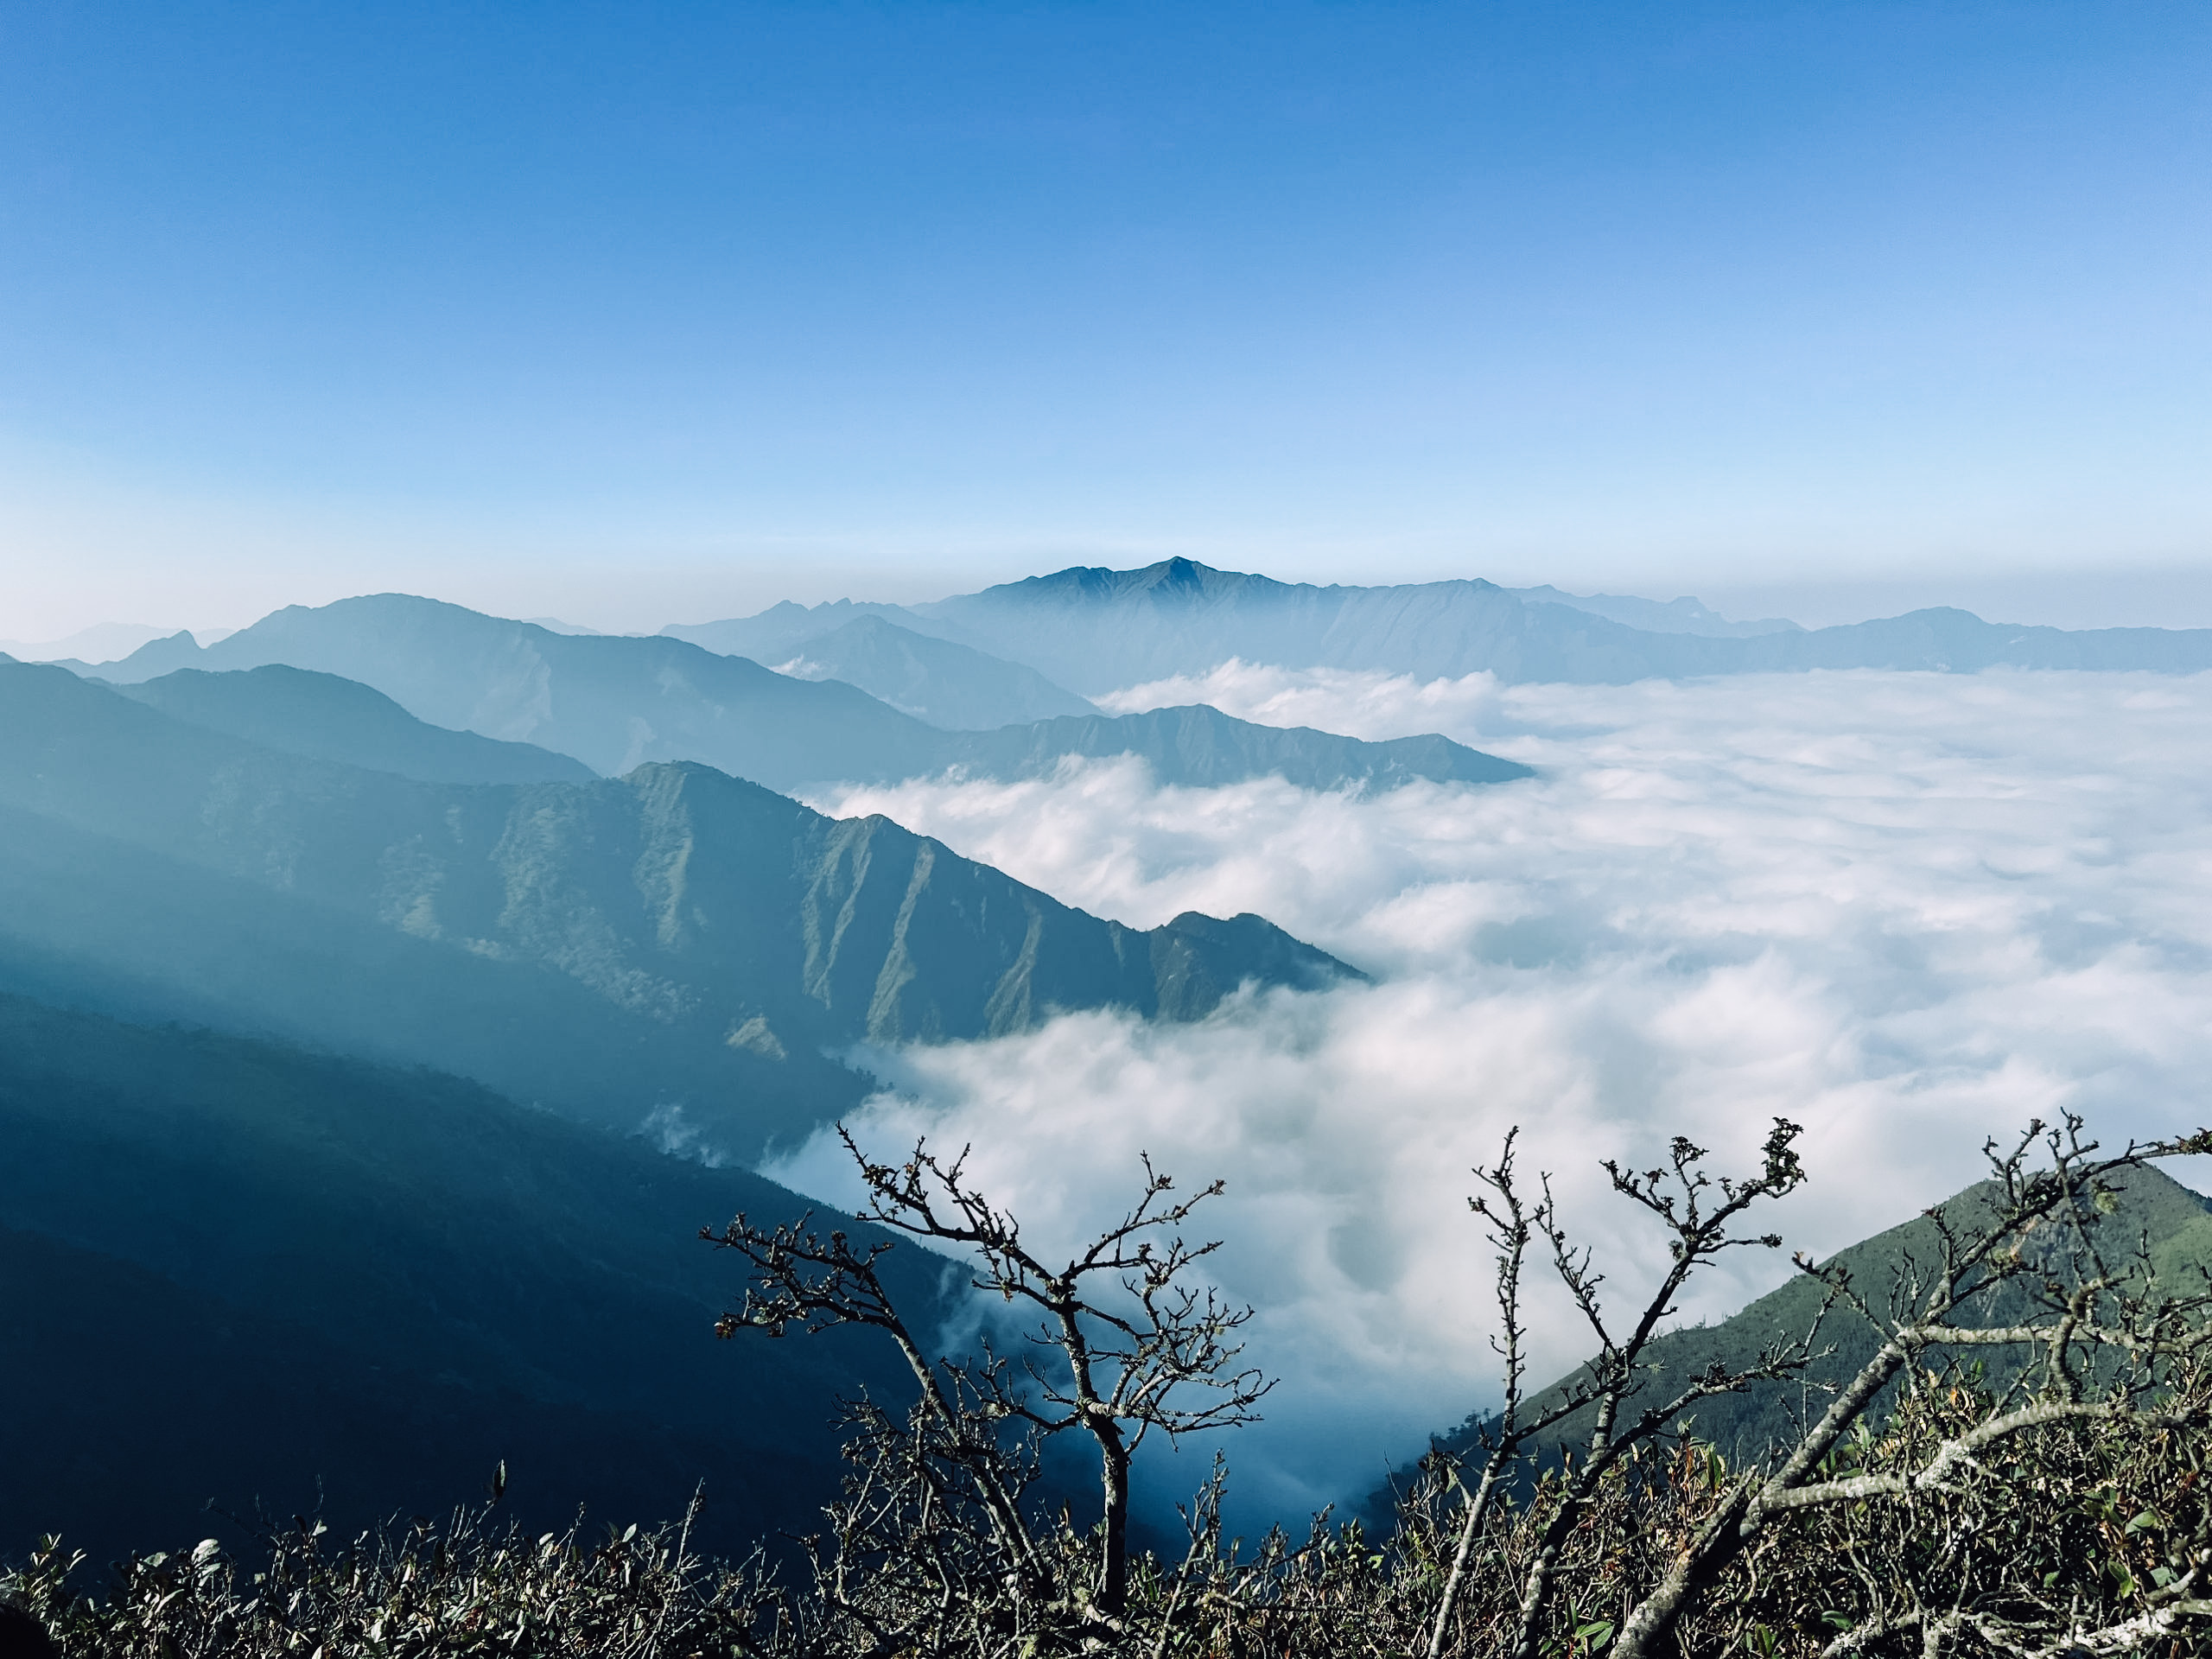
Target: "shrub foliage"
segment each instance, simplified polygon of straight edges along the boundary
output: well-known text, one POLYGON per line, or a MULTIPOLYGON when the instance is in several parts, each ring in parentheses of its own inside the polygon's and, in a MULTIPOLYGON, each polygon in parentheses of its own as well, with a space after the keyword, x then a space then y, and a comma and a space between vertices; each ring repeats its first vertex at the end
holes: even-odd
POLYGON ((929 1157, 863 1169, 909 1230, 936 1238, 917 1204, 933 1189, 949 1227, 971 1232, 981 1285, 1044 1308, 1046 1353, 1098 1375, 929 1359, 844 1241, 736 1221, 715 1241, 747 1256, 754 1287, 726 1332, 820 1322, 874 1324, 912 1351, 921 1397, 906 1413, 861 1400, 845 1407, 847 1479, 795 1559, 707 1563, 689 1548, 690 1517, 658 1531, 528 1537, 499 1527, 494 1506, 339 1542, 308 1522, 269 1534, 249 1564, 208 1543, 124 1563, 101 1593, 79 1592, 80 1564, 49 1539, 0 1586, 68 1658, 375 1655, 1019 1656, 1087 1653, 1149 1659, 1376 1655, 1573 1659, 1578 1656, 2184 1656, 2212 1646, 2212 1326, 2209 1287, 2161 1280, 2146 1240, 2108 1236, 2113 1178, 2152 1158, 2212 1150, 2206 1135, 2102 1154, 2072 1121, 1997 1148, 1974 1217, 1937 1215, 1938 1251, 1878 1287, 1801 1258, 1825 1291, 1821 1316, 1872 1321, 1881 1347, 1764 1457, 1736 1467, 1694 1435, 1694 1402, 1780 1376, 1810 1376, 1819 1325, 1734 1369, 1668 1376, 1648 1346, 1688 1275, 1724 1248, 1774 1243, 1742 1218, 1800 1181, 1793 1126, 1778 1122, 1749 1178, 1708 1176, 1702 1150, 1679 1141, 1662 1169, 1611 1173, 1669 1238, 1672 1269, 1652 1298, 1614 1319, 1549 1202, 1516 1184, 1510 1141, 1475 1204, 1496 1245, 1503 1403, 1472 1456, 1433 1455, 1402 1497, 1387 1536, 1319 1516, 1306 1532, 1237 1540, 1223 1527, 1224 1465, 1183 1510, 1183 1549, 1135 1549, 1112 1514, 1092 1524, 1048 1502, 1037 1478, 1040 1440, 1065 1427, 1090 1433, 1104 1453, 1108 1504, 1118 1487, 1109 1374, 1166 1378, 1145 1410, 1171 1431, 1176 1387, 1250 1408, 1260 1384, 1230 1367, 1239 1314, 1177 1284, 1204 1253, 1172 1235, 1195 1206, 1147 1169, 1147 1198, 1083 1262, 1125 1257, 1122 1300, 1020 1244, 1013 1223, 929 1157), (1593 1359, 1538 1411, 1522 1395, 1522 1299, 1532 1262, 1555 1276, 1592 1332, 1593 1359))

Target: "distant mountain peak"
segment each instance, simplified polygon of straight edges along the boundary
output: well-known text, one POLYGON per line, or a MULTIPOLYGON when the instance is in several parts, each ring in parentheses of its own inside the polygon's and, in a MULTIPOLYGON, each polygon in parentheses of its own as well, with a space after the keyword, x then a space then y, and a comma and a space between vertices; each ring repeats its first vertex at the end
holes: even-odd
MULTIPOLYGON (((1076 567, 992 588, 971 597, 981 600, 999 594, 1029 603, 1040 599, 1080 604, 1130 600, 1193 605, 1229 597, 1292 593, 1295 587, 1263 575, 1218 569, 1179 555, 1141 569, 1122 571, 1105 567, 1076 567)), ((942 616, 957 600, 914 607, 924 615, 942 616)))
POLYGON ((1080 566, 913 607, 934 626, 954 629, 987 651, 1048 671, 1073 690, 1094 696, 1144 683, 1206 674, 1230 659, 1281 667, 1370 671, 1432 679, 1489 671, 1504 681, 1621 683, 1648 678, 1853 668, 1967 672, 1995 666, 2195 672, 2212 667, 2212 630, 2107 629, 2075 632, 1988 623, 1966 611, 1938 607, 1875 621, 1808 631, 1781 618, 1733 622, 1688 597, 1664 602, 1623 595, 1573 595, 1552 588, 1510 590, 1478 577, 1380 587, 1294 585, 1178 558, 1127 571, 1080 566))

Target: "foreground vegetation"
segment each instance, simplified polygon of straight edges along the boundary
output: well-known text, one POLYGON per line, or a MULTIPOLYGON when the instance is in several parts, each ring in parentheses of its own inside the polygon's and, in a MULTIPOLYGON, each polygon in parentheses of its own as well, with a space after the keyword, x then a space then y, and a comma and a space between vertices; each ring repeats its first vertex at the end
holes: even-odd
POLYGON ((2212 1150, 2207 1136, 2101 1155, 2072 1122, 1997 1151, 1973 1222, 1936 1213, 1936 1250, 1878 1288, 1802 1262, 1826 1292, 1814 1326, 1735 1369, 1671 1376, 1652 1359, 1654 1333, 1687 1277, 1724 1249, 1773 1244, 1741 1219, 1801 1182, 1791 1125, 1779 1124, 1749 1178, 1707 1177, 1701 1150, 1679 1141, 1662 1170, 1612 1170, 1615 1185, 1668 1232, 1672 1272, 1625 1325, 1608 1319, 1587 1255, 1573 1248, 1546 1195, 1531 1203, 1515 1181, 1510 1142, 1477 1202, 1496 1245, 1505 1403, 1466 1457, 1433 1456, 1402 1497, 1388 1536, 1320 1518, 1304 1536, 1228 1537, 1220 1522, 1221 1470, 1184 1513, 1187 1548, 1162 1555, 1135 1548, 1114 1509, 1138 1441, 1235 1422, 1265 1386, 1234 1364, 1242 1313, 1178 1284, 1206 1247, 1185 1248, 1174 1230, 1205 1195, 1175 1202, 1158 1175, 1127 1220, 1064 1268, 1033 1255, 1014 1223, 922 1149, 903 1166, 863 1166, 883 1224, 971 1249, 986 1287, 1045 1311, 1040 1333, 1058 1369, 925 1357, 872 1274, 876 1255, 795 1224, 760 1230, 741 1217, 715 1242, 747 1255, 754 1287, 725 1332, 860 1322, 901 1344, 924 1386, 912 1413, 849 1406, 846 1488, 796 1565, 696 1560, 687 1520, 657 1532, 525 1536, 498 1527, 496 1506, 340 1543, 308 1522, 270 1535, 250 1562, 215 1547, 130 1561, 99 1598, 73 1589, 73 1560, 51 1541, 0 1583, 67 1656, 743 1655, 803 1656, 1258 1656, 2035 1655, 2198 1654, 2212 1641, 2212 1293, 2160 1277, 2145 1241, 2109 1236, 2116 1183, 2150 1158, 2212 1150), (1883 1338, 1874 1357, 1821 1396, 1767 1457, 1737 1468, 1693 1433, 1695 1401, 1811 1372, 1827 1318, 1871 1321, 1883 1338), (1567 1388, 1525 1400, 1521 1386, 1524 1275, 1545 1266, 1589 1323, 1598 1351, 1567 1388), (1104 1518, 1090 1526, 1041 1501, 1039 1446, 1062 1432, 1089 1439, 1101 1459, 1104 1518))

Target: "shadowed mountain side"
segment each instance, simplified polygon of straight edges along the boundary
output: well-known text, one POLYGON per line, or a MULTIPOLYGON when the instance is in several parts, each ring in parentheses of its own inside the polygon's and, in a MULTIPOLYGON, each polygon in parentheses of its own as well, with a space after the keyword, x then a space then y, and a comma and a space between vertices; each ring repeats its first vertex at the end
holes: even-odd
POLYGON ((223 673, 185 669, 137 684, 118 687, 123 694, 182 721, 276 750, 436 783, 584 782, 596 775, 578 760, 527 744, 507 742, 427 724, 367 685, 332 675, 276 664, 223 673))
MULTIPOLYGON (((569 637, 425 600, 385 595, 280 611, 197 655, 199 667, 230 670, 280 662, 362 681, 427 721, 510 741, 528 741, 581 760, 602 774, 622 774, 652 760, 695 760, 781 791, 840 781, 889 783, 940 772, 967 759, 971 734, 947 732, 906 715, 841 680, 797 680, 742 658, 717 655, 671 637, 569 637)), ((1406 767, 1406 754, 1385 763, 1349 740, 1330 739, 1328 753, 1346 758, 1348 772, 1306 757, 1300 770, 1320 788, 1365 782, 1380 766, 1406 767)), ((111 683, 132 683, 171 669, 179 649, 194 649, 188 638, 157 642, 99 673, 111 683)), ((1147 728, 1132 726, 1114 749, 1173 766, 1174 756, 1146 753, 1147 728)), ((1300 741, 1269 738, 1252 750, 1287 754, 1300 741)), ((1008 742, 1012 751, 1027 757, 1039 744, 1008 742)), ((1107 728, 1066 728, 1097 737, 1107 728)), ((1465 767, 1463 750, 1446 769, 1465 767)))
POLYGON ((710 1499, 697 1530, 702 1548, 741 1555, 766 1527, 804 1531, 835 1478, 818 1456, 677 1431, 624 1414, 533 1401, 509 1389, 476 1388, 332 1342, 290 1321, 188 1289, 147 1268, 47 1236, 0 1227, 0 1322, 13 1363, 0 1370, 0 1452, 10 1475, 0 1489, 0 1556, 16 1556, 49 1532, 103 1562, 167 1541, 217 1535, 235 1548, 247 1538, 227 1517, 321 1513, 340 1536, 400 1515, 438 1515, 485 1498, 491 1474, 503 1459, 510 1471, 504 1510, 532 1534, 561 1529, 583 1508, 593 1524, 677 1516, 701 1480, 710 1499))
POLYGON ((741 639, 754 632, 741 622, 664 628, 663 633, 770 664, 781 672, 810 680, 837 679, 859 687, 889 705, 947 730, 987 730, 1066 715, 1095 715, 1096 708, 1033 670, 899 625, 876 613, 864 612, 823 632, 793 639, 781 651, 715 644, 718 639, 741 639))
MULTIPOLYGON (((181 723, 58 669, 0 666, 0 877, 26 897, 0 925, 50 952, 158 982, 172 963, 204 959, 211 985, 270 1015, 307 1005, 315 1030, 379 1024, 331 1013, 348 995, 388 998, 406 1010, 372 1052, 411 1052, 511 1090, 545 1071, 524 1035, 592 1009, 584 1028, 617 1042, 622 1081, 597 1116, 680 1103, 747 1150, 842 1110, 850 1094, 817 1074, 823 1048, 996 1035, 1027 1028, 1057 1010, 1114 1006, 1171 1020, 1200 1017, 1242 981, 1318 987, 1353 971, 1254 917, 1230 930, 1187 914, 1149 932, 1089 916, 882 818, 836 821, 756 785, 696 766, 645 766, 625 779, 581 785, 440 786, 278 753, 181 723), (412 987, 443 982, 467 1003, 526 1012, 480 1033, 412 987), (732 1096, 762 1069, 792 1076, 757 1101, 732 1096), (277 947, 289 946, 296 983, 270 983, 277 947), (233 923, 223 918, 238 885, 258 891, 233 923), (135 889, 148 907, 137 925, 117 896, 135 889), (195 921, 211 926, 220 949, 193 936, 195 921)), ((582 1087, 556 1083, 549 1097, 575 1108, 582 1087)), ((581 1073, 600 1087, 604 1063, 581 1073)))
POLYGON ((1204 673, 1232 656, 1256 663, 1382 671, 1433 679, 1487 670, 1510 682, 1624 683, 1647 677, 1862 667, 1958 671, 1998 667, 2195 671, 2212 668, 2212 630, 2111 629, 2079 632, 1989 623, 1961 610, 1933 610, 1847 626, 1730 638, 1633 628, 1574 605, 1534 603, 1485 581, 1460 581, 1379 588, 1295 585, 1175 559, 1132 572, 1081 567, 913 607, 923 626, 952 626, 988 651, 1049 670, 1073 689, 1090 694, 1173 676, 1204 673))
MULTIPOLYGON (((1732 1465, 1746 1465, 1795 1436, 1825 1409, 1834 1386, 1848 1380, 1875 1354, 1880 1340, 1865 1319, 1840 1306, 1831 1310, 1821 1326, 1820 1345, 1835 1350, 1798 1380, 1764 1382, 1699 1402, 1690 1414, 1696 1438, 1713 1443, 1732 1465)), ((1733 1370, 1749 1366, 1764 1347, 1800 1340, 1811 1327, 1824 1291, 1802 1274, 1718 1325, 1678 1330, 1656 1338, 1649 1357, 1660 1369, 1645 1390, 1662 1399, 1715 1363, 1733 1370)), ((2124 1258, 2147 1236, 2155 1271, 2178 1288, 2193 1282, 2198 1267, 2212 1267, 2212 1203, 2152 1167, 2113 1177, 2118 1207, 2101 1224, 2108 1248, 2124 1258)), ((1941 1261, 1941 1245, 1932 1222, 1922 1216, 1847 1248, 1831 1259, 1848 1272, 1854 1288, 1880 1311, 1909 1262, 1929 1266, 1941 1261)), ((2037 1316, 2028 1286, 2018 1280, 1969 1306, 1959 1322, 1984 1326, 2029 1322, 2037 1316)), ((1993 1347, 1969 1351, 1999 1387, 2034 1356, 2026 1350, 1993 1347)), ((1545 1456, 1587 1445, 1592 1419, 1587 1411, 1566 1419, 1542 1443, 1545 1456)), ((1986 1189, 1977 1185, 1951 1198, 1942 1206, 1955 1224, 1971 1230, 1986 1212, 1986 1189)), ((1478 1440, 1492 1414, 1479 1411, 1436 1442, 1462 1457, 1478 1457, 1478 1440)), ((1537 1414, 1583 1375, 1579 1370, 1532 1395, 1525 1414, 1537 1414)), ((1366 1507, 1377 1516, 1389 1514, 1388 1490, 1370 1496, 1366 1507)), ((1633 1409, 1643 1410, 1650 1402, 1637 1395, 1633 1409)))
POLYGON ((1272 773, 1299 787, 1324 791, 1352 784, 1384 791, 1419 779, 1485 785, 1532 777, 1533 769, 1430 734, 1370 743, 1305 728, 1274 728, 1238 721, 1209 706, 1197 704, 1112 718, 1101 715, 1058 719, 964 738, 959 764, 972 776, 999 779, 1049 776, 1065 755, 1106 757, 1131 752, 1146 757, 1160 782, 1172 785, 1214 786, 1272 773))
POLYGON ((871 1087, 868 1078, 800 1045, 769 1057, 707 1025, 677 1025, 620 1007, 553 966, 493 958, 404 934, 378 920, 86 831, 81 826, 0 805, 0 988, 135 1020, 178 1020, 282 1039, 396 1064, 429 1065, 467 1077, 510 1096, 625 1132, 657 1120, 669 1134, 749 1161, 771 1143, 794 1141, 857 1105, 871 1087))
MULTIPOLYGON (((186 1535, 181 1503, 217 1497, 245 1511, 259 1497, 283 1513, 312 1509, 319 1475, 348 1525, 468 1496, 505 1457, 518 1477, 518 1499, 551 1524, 586 1498, 601 1521, 677 1514, 694 1480, 708 1474, 728 1541, 803 1513, 835 1487, 834 1398, 862 1385, 897 1398, 905 1392, 894 1357, 864 1341, 725 1346, 710 1330, 738 1281, 731 1263, 695 1237, 737 1211, 795 1217, 806 1201, 747 1172, 709 1169, 510 1103, 470 1084, 203 1032, 139 1027, 0 995, 1 1305, 11 1345, 0 1421, 0 1548, 16 1548, 69 1512, 118 1534, 134 1513, 167 1508, 168 1522, 118 1541, 186 1535)), ((903 1248, 887 1263, 926 1319, 945 1281, 944 1263, 903 1248)))

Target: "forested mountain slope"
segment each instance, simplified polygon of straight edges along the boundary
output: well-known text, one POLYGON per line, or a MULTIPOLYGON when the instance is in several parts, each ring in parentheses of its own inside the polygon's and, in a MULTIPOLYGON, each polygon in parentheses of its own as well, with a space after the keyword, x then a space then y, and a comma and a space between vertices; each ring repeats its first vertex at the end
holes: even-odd
POLYGON ((438 785, 281 753, 182 723, 58 669, 0 664, 0 892, 15 894, 0 925, 25 963, 21 988, 106 983, 111 1006, 213 1019, 454 1070, 516 1096, 629 1124, 657 1108, 680 1108, 747 1156, 772 1137, 804 1133, 850 1103, 860 1080, 822 1054, 855 1044, 974 1038, 1026 1029, 1058 1009, 1117 1007, 1168 1020, 1201 1017, 1243 982, 1319 988, 1352 971, 1253 916, 1224 921, 1188 914, 1149 931, 1091 917, 880 817, 834 821, 765 789, 696 766, 644 766, 623 779, 522 785, 438 785))

